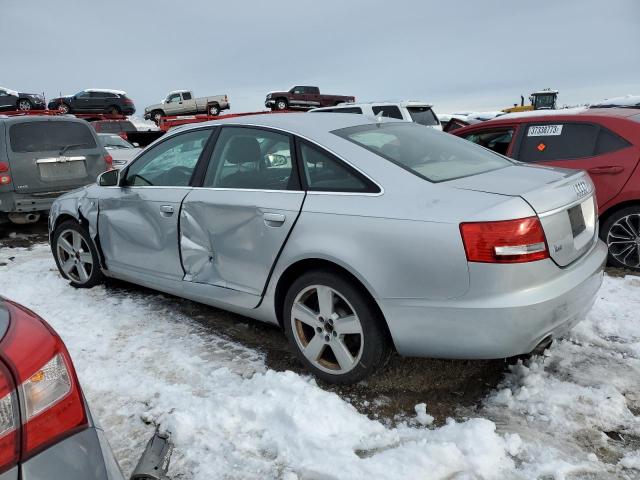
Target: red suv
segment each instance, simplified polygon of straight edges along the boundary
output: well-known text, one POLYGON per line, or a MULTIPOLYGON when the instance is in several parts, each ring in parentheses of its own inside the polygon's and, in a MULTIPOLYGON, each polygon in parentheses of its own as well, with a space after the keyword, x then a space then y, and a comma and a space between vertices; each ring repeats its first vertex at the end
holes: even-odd
POLYGON ((527 163, 586 170, 590 175, 595 185, 600 217, 600 237, 607 243, 609 250, 609 264, 640 271, 640 166, 640 110, 627 108, 597 108, 581 110, 530 112, 508 115, 455 130, 452 134, 461 137, 519 161, 527 163))

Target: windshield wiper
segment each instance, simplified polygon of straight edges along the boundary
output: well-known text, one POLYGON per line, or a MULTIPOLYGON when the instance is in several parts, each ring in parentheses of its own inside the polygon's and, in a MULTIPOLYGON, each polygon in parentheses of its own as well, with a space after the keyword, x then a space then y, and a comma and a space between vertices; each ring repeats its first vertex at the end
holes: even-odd
POLYGON ((68 150, 72 148, 76 148, 85 146, 89 146, 89 144, 85 143, 81 144, 75 144, 67 145, 61 148, 60 153, 59 151, 59 156, 61 156, 68 150))

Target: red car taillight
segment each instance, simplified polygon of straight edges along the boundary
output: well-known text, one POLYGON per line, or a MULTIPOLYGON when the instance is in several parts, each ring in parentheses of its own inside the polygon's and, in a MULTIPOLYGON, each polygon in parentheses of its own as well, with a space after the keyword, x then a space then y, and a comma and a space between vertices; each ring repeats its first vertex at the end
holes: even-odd
POLYGON ((538 217, 529 217, 521 219, 502 221, 463 223, 459 225, 468 261, 472 262, 493 263, 519 263, 535 261, 550 258, 543 229, 538 217))
POLYGON ((10 183, 11 183, 11 177, 9 174, 9 164, 6 162, 0 162, 0 185, 6 185, 10 183))
POLYGON ((0 362, 0 474, 17 463, 19 459, 20 447, 19 410, 16 395, 15 388, 11 374, 4 365, 0 362))
POLYGON ((106 168, 107 171, 113 169, 113 158, 110 154, 106 154, 104 157, 106 168))
POLYGON ((126 98, 125 97, 124 102, 125 104, 132 105, 134 104, 133 100, 126 98))
MULTIPOLYGON (((11 302, 6 302, 11 321, 9 329, 0 346, 0 354, 12 372, 16 387, 13 394, 21 408, 12 408, 14 425, 22 425, 19 433, 21 446, 20 459, 23 461, 45 448, 78 431, 87 427, 88 422, 81 390, 68 352, 61 339, 44 321, 31 312, 11 302), (24 417, 20 418, 19 410, 24 417)), ((7 400, 2 399, 6 411, 7 400)))

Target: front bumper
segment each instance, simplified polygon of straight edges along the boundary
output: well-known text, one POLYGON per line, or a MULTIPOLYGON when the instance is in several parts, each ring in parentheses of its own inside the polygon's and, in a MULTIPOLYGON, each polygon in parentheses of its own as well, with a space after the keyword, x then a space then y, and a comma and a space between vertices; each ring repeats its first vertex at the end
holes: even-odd
POLYGON ((379 303, 387 322, 398 353, 408 356, 477 359, 502 358, 529 353, 543 340, 549 337, 557 338, 567 333, 575 324, 584 319, 594 302, 602 281, 603 271, 607 256, 607 247, 598 239, 589 252, 568 267, 560 269, 550 260, 521 264, 489 264, 469 263, 471 289, 463 297, 442 301, 433 301, 422 299, 381 299, 379 303))
POLYGON ((275 99, 269 99, 265 101, 265 107, 270 108, 274 106, 275 106, 275 99))

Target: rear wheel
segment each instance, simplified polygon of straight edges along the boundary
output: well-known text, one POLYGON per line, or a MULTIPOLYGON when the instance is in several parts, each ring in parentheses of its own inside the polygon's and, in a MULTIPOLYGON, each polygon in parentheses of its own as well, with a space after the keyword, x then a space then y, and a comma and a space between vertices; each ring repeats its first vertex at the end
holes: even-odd
POLYGON ((612 214, 603 224, 601 228, 601 237, 607 244, 609 251, 609 264, 619 268, 627 268, 636 271, 640 271, 640 205, 636 205, 630 207, 624 208, 612 214))
POLYGON ((119 115, 121 112, 120 108, 116 106, 110 106, 107 111, 108 111, 109 114, 114 115, 119 115))
POLYGON ((20 99, 18 102, 17 107, 18 105, 18 110, 25 111, 30 111, 32 108, 32 103, 27 99, 20 99))
POLYGON ((90 288, 102 282, 104 278, 100 265, 98 253, 87 229, 75 221, 66 221, 55 229, 52 241, 52 249, 56 264, 62 276, 70 281, 71 285, 78 288, 90 288))
POLYGON ((208 114, 211 116, 215 116, 219 115, 220 111, 220 106, 216 103, 209 105, 208 110, 208 114))
POLYGON ((385 330, 382 325, 383 320, 368 295, 341 276, 330 271, 319 270, 306 273, 293 283, 287 294, 284 305, 284 324, 286 334, 299 360, 315 375, 328 383, 341 384, 351 384, 359 381, 372 374, 386 362, 390 351, 385 330))

